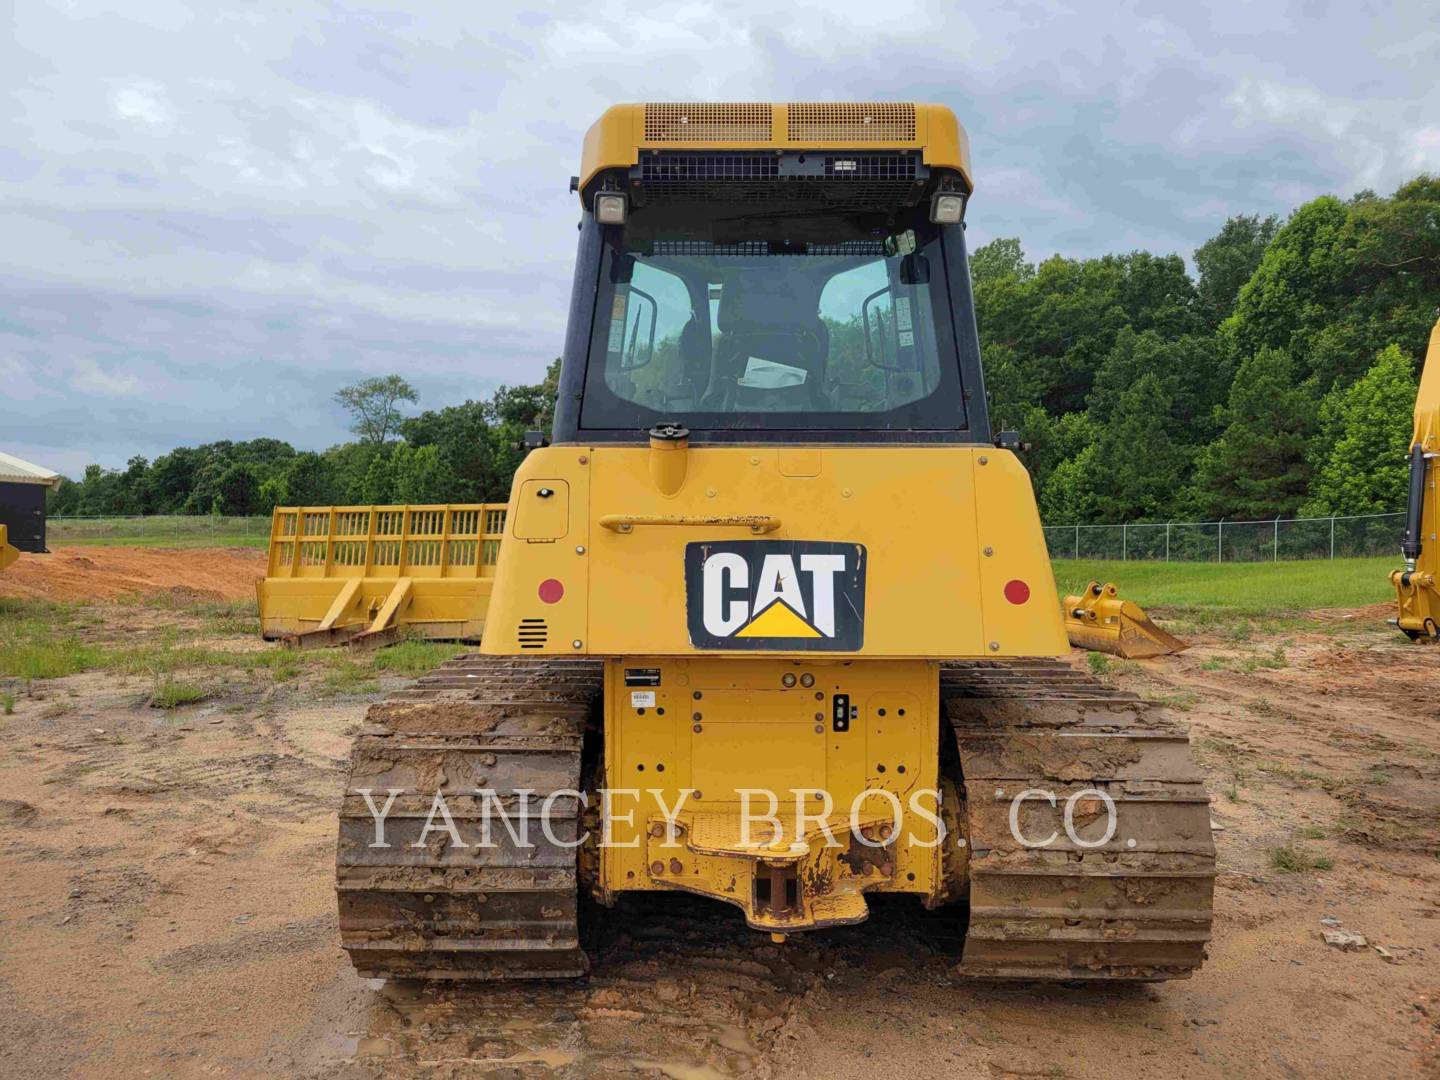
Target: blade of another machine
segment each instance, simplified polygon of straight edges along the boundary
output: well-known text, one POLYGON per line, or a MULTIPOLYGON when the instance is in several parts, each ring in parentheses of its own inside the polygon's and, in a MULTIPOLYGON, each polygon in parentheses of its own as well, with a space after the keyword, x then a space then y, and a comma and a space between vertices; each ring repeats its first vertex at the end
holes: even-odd
POLYGON ((1172 654, 1188 648, 1188 644, 1156 625, 1137 603, 1120 599, 1115 584, 1091 582, 1082 595, 1065 597, 1064 613, 1067 636, 1073 646, 1130 659, 1141 659, 1172 654))

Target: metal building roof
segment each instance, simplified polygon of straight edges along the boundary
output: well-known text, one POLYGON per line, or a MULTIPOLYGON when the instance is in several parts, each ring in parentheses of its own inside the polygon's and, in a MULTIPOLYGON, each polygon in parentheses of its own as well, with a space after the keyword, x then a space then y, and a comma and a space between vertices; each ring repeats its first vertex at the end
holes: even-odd
POLYGON ((26 483, 41 484, 54 488, 58 488, 61 478, 57 473, 0 451, 0 483, 26 483))

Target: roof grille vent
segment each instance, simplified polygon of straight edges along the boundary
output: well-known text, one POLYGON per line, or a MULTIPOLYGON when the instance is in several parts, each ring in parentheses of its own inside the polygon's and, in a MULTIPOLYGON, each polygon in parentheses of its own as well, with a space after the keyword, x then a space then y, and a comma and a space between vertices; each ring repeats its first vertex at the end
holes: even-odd
POLYGON ((853 143, 874 142, 913 142, 916 138, 916 117, 913 103, 793 103, 787 106, 787 135, 790 142, 812 143, 835 142, 853 143))
POLYGON ((751 142, 767 142, 772 140, 772 107, 765 103, 646 103, 644 111, 644 141, 649 142, 677 142, 688 143, 712 141, 751 142))

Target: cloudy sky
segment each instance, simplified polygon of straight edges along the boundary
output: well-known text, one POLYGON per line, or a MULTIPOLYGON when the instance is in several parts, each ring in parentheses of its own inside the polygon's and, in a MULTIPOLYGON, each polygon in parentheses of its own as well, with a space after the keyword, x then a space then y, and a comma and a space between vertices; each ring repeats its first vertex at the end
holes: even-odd
POLYGON ((402 7, 304 2, 10 0, 0 59, 0 448, 69 473, 213 439, 272 436, 317 449, 346 437, 332 390, 365 374, 402 372, 432 407, 487 393, 502 382, 532 381, 561 346, 577 209, 567 190, 584 129, 608 103, 630 100, 933 100, 951 105, 972 134, 978 191, 969 216, 972 243, 1018 234, 1032 256, 1137 249, 1189 253, 1232 214, 1282 212, 1321 192, 1388 191, 1419 170, 1440 171, 1440 22, 1427 2, 1254 4, 984 3, 836 0, 819 5, 742 0, 544 5, 423 0, 402 7))

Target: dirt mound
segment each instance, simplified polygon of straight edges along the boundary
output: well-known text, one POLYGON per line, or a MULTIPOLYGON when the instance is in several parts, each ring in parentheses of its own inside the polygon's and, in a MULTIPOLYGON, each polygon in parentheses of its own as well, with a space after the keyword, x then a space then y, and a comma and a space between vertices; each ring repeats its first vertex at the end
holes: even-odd
POLYGON ((17 596, 63 601, 102 600, 137 594, 172 593, 181 599, 238 600, 254 597, 255 581, 265 574, 264 552, 245 549, 175 549, 88 546, 55 548, 50 555, 26 554, 0 576, 0 596, 17 596))

